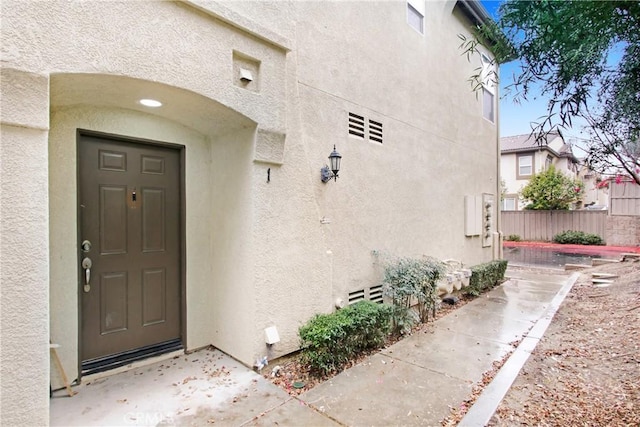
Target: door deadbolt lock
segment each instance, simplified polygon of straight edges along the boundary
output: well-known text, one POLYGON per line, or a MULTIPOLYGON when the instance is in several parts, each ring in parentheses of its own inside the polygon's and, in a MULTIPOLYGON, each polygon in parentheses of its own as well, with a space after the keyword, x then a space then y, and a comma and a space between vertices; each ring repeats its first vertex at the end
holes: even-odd
POLYGON ((82 260, 82 261, 81 265, 84 270, 85 268, 85 283, 83 287, 84 292, 89 292, 90 290, 90 281, 92 262, 90 258, 86 257, 82 260))
POLYGON ((81 245, 82 251, 86 253, 91 251, 91 242, 88 240, 84 240, 81 245))

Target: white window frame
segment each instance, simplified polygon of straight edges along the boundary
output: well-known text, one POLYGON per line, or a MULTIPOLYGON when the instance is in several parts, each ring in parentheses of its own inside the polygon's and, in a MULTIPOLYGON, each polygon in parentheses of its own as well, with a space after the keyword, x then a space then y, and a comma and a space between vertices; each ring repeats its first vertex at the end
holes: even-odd
POLYGON ((517 176, 520 177, 529 177, 533 175, 533 171, 534 163, 533 154, 525 154, 521 155, 517 155, 517 176), (522 164, 521 160, 523 159, 528 159, 530 160, 529 164, 522 164), (523 173, 522 170, 523 167, 531 169, 529 173, 523 173))
POLYGON ((493 92, 489 90, 485 87, 482 88, 483 94, 483 118, 495 124, 495 96, 493 92))
POLYGON ((483 91, 482 96, 482 114, 484 118, 494 124, 496 120, 496 100, 495 91, 496 87, 494 75, 495 73, 495 66, 489 56, 481 52, 480 51, 481 63, 481 79, 483 91))
POLYGON ((502 201, 502 210, 505 211, 513 211, 517 210, 517 199, 514 197, 504 197, 502 201))
POLYGON ((407 22, 409 26, 424 36, 424 27, 425 5, 425 0, 407 0, 407 22), (416 18, 419 22, 415 22, 416 18))

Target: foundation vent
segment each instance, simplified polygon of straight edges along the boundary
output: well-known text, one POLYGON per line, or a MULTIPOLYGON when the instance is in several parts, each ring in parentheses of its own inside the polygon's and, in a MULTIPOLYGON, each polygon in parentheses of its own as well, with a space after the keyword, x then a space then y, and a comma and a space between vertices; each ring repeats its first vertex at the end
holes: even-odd
POLYGON ((348 123, 349 129, 348 127, 349 134, 363 139, 365 138, 365 118, 356 114, 349 112, 348 123))
POLYGON ((365 299, 365 293, 364 289, 363 289, 349 293, 348 299, 349 305, 353 304, 357 302, 365 299))
POLYGON ((369 300, 376 303, 383 303, 383 292, 382 285, 377 285, 379 286, 374 286, 370 288, 369 289, 369 300))
POLYGON ((373 120, 369 120, 369 138, 372 142, 373 141, 380 143, 383 143, 383 127, 382 123, 373 120))

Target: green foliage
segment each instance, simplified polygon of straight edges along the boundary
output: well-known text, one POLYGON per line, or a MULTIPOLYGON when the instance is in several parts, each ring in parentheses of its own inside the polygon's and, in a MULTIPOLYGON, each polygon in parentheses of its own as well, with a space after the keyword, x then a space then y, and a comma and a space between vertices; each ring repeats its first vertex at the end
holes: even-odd
POLYGON ((464 290, 465 294, 477 296, 480 295, 484 290, 492 288, 501 283, 504 279, 504 275, 507 267, 508 261, 504 260, 497 260, 471 267, 472 273, 469 284, 464 290))
POLYGON ((400 258, 387 264, 384 271, 383 288, 383 293, 392 300, 393 308, 393 326, 395 332, 406 332, 418 322, 427 322, 429 313, 435 313, 438 301, 436 282, 445 274, 445 267, 443 263, 433 258, 414 259, 410 258, 400 258), (416 302, 417 312, 412 311, 412 306, 416 302))
POLYGON ((599 235, 577 231, 568 230, 557 234, 553 238, 553 242, 563 244, 569 244, 592 245, 604 245, 605 242, 603 240, 599 235))
POLYGON ((342 370, 348 361, 356 357, 366 350, 380 347, 385 341, 390 329, 392 307, 367 301, 361 301, 331 314, 320 314, 315 316, 299 329, 302 351, 301 355, 303 363, 309 364, 313 373, 323 375, 342 370))
MULTIPOLYGON (((478 28, 475 40, 463 39, 462 47, 467 57, 476 56, 478 44, 486 44, 493 52, 499 64, 518 58, 519 63, 511 81, 503 85, 513 96, 514 103, 526 102, 529 97, 548 99, 547 114, 537 123, 532 123, 532 133, 542 140, 547 133, 557 127, 569 129, 576 118, 586 121, 590 137, 587 141, 587 164, 596 171, 603 173, 612 168, 620 168, 640 185, 640 103, 638 97, 640 90, 640 2, 635 0, 597 1, 510 0, 501 4, 496 21, 478 28)), ((480 72, 470 78, 476 81, 475 88, 479 88, 484 77, 480 72)))
POLYGON ((512 241, 517 242, 521 241, 521 237, 520 236, 515 234, 512 234, 505 237, 505 241, 512 241))
POLYGON ((570 178, 551 166, 547 169, 533 176, 529 182, 521 191, 521 195, 525 200, 529 200, 530 204, 525 207, 526 209, 541 210, 565 210, 569 209, 570 204, 579 200, 583 194, 584 188, 584 184, 579 180, 570 178))

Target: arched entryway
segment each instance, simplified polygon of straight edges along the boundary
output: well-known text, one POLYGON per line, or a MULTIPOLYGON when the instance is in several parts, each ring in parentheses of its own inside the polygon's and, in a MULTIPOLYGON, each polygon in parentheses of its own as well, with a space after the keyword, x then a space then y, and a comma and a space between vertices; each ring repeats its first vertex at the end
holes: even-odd
POLYGON ((212 313, 222 301, 217 296, 225 281, 214 255, 214 244, 220 247, 230 246, 248 227, 239 220, 227 220, 232 208, 234 216, 250 208, 248 189, 241 178, 228 183, 225 177, 251 167, 256 123, 217 102, 195 93, 158 83, 118 76, 87 74, 60 74, 51 77, 51 127, 49 135, 50 216, 51 334, 62 346, 60 351, 66 370, 72 378, 95 370, 118 366, 131 360, 180 347, 195 348, 212 343, 212 313), (163 102, 161 107, 152 109, 139 103, 145 97, 163 102), (91 218, 85 218, 88 200, 93 204, 91 218), (84 240, 91 242, 89 250, 82 249, 84 240), (225 233, 219 233, 219 223, 225 223, 225 233))

